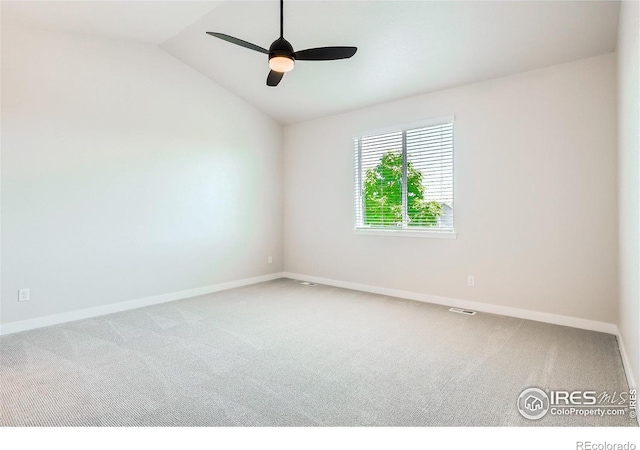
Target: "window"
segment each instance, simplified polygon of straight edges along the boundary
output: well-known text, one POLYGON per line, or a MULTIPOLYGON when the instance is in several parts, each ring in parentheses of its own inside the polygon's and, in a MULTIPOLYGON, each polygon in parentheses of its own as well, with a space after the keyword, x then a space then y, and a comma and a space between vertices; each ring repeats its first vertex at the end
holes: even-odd
POLYGON ((423 231, 453 232, 453 118, 449 117, 427 125, 416 126, 396 131, 364 136, 355 139, 355 194, 356 230, 401 231, 423 231))

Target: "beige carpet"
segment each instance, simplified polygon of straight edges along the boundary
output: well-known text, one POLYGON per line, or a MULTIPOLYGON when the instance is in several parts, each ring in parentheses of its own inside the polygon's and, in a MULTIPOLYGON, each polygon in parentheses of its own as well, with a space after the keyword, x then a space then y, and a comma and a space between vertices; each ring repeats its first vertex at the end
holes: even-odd
POLYGON ((521 390, 531 386, 551 389, 621 391, 628 390, 615 337, 611 335, 487 314, 468 316, 451 313, 444 307, 325 286, 307 287, 294 280, 283 279, 199 297, 2 337, 0 341, 0 424, 6 426, 25 425, 72 426, 85 425, 130 426, 134 425, 217 426, 328 426, 533 425, 612 426, 636 424, 628 416, 612 417, 547 416, 535 422, 521 417, 515 406, 521 390))

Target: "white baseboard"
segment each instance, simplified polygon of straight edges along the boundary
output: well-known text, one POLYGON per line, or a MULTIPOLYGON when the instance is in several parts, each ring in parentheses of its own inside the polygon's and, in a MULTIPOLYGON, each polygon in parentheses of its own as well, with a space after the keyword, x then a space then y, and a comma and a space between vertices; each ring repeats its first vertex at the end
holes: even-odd
POLYGON ((191 289, 133 300, 105 305, 36 318, 2 324, 0 328, 0 336, 58 324, 80 320, 118 312, 149 306, 202 295, 272 280, 282 278, 283 273, 275 273, 266 275, 248 278, 191 289))
POLYGON ((503 306, 387 288, 287 272, 281 272, 249 278, 133 300, 20 321, 6 323, 0 326, 0 336, 78 320, 164 303, 282 278, 301 280, 343 288, 447 306, 460 308, 548 323, 613 334, 617 339, 623 365, 629 386, 633 388, 637 386, 623 340, 618 328, 615 324, 503 306))
POLYGON ((288 272, 284 272, 282 276, 292 279, 310 281, 315 283, 389 296, 466 309, 536 321, 606 333, 615 335, 617 339, 623 366, 630 389, 637 386, 623 341, 617 326, 614 324, 567 316, 489 304, 484 303, 399 290, 349 282, 288 272))
POLYGON ((0 336, 78 320, 154 305, 263 282, 285 277, 293 279, 310 281, 321 284, 407 299, 447 306, 460 308, 566 326, 613 334, 617 338, 626 375, 630 386, 636 386, 627 353, 622 338, 616 325, 609 323, 560 315, 471 301, 381 287, 331 279, 287 272, 282 272, 243 279, 165 294, 68 312, 47 316, 7 323, 0 325, 0 336))
POLYGON ((287 278, 310 281, 316 283, 355 290, 435 304, 466 309, 548 323, 618 335, 618 331, 615 324, 561 315, 490 304, 413 292, 355 283, 287 272, 282 275, 287 278))
POLYGON ((623 338, 616 326, 616 335, 620 352, 628 383, 630 388, 637 388, 636 381, 633 372, 631 369, 631 364, 625 347, 623 338))
MULTIPOLYGON (((617 332, 616 335, 622 361, 623 366, 629 387, 631 389, 637 389, 637 386, 633 371, 631 368, 631 363, 628 357, 628 354, 626 350, 622 336, 620 333, 618 328, 616 327, 617 332)), ((640 418, 636 416, 636 422, 640 427, 640 418)), ((636 412, 639 410, 636 406, 636 412)))

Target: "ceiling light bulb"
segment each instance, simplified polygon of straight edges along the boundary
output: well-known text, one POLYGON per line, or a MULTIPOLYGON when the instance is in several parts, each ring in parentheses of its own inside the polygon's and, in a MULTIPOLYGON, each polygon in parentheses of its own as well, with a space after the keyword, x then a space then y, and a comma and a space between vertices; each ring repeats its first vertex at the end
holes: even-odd
POLYGON ((275 56, 269 59, 269 66, 271 70, 278 72, 283 73, 291 71, 294 67, 294 61, 292 58, 284 56, 275 56))

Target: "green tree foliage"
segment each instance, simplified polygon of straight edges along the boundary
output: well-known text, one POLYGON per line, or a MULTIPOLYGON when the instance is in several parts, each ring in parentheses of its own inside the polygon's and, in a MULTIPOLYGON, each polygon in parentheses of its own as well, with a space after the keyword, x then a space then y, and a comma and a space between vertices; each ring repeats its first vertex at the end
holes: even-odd
MULTIPOLYGON (((402 226, 402 154, 390 151, 383 155, 379 164, 375 167, 367 170, 364 182, 364 194, 365 224, 376 226, 402 226)), ((437 225, 437 218, 442 214, 442 207, 437 201, 424 201, 424 187, 422 183, 422 173, 414 168, 412 164, 407 162, 407 195, 408 203, 407 213, 409 221, 407 225, 412 226, 428 227, 437 225)))

